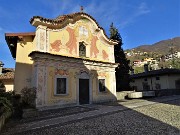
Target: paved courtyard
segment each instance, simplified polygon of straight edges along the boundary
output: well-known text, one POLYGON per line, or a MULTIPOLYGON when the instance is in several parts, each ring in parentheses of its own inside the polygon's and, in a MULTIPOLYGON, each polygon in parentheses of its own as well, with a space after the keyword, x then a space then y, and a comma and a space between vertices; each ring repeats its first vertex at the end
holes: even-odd
POLYGON ((69 108, 61 111, 61 109, 49 112, 44 112, 45 115, 41 114, 39 117, 30 119, 22 120, 17 122, 12 126, 7 128, 3 130, 3 135, 7 135, 11 134, 16 135, 146 135, 180 135, 180 96, 174 96, 170 97, 165 97, 148 99, 123 100, 116 103, 108 103, 104 104, 92 105, 81 106, 69 108))

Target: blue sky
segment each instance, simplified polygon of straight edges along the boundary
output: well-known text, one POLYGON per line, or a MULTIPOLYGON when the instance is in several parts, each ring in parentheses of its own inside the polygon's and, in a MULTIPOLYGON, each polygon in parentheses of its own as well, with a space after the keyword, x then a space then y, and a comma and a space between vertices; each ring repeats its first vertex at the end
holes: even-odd
POLYGON ((180 0, 25 0, 10 0, 12 1, 4 0, 0 0, 0 60, 4 62, 5 66, 3 67, 15 67, 15 60, 13 60, 4 38, 4 33, 25 32, 31 32, 36 31, 34 27, 30 25, 29 20, 34 16, 42 16, 48 18, 54 18, 59 15, 72 13, 80 11, 81 4, 84 8, 84 12, 89 14, 96 19, 100 26, 104 28, 108 36, 109 34, 109 27, 112 21, 118 29, 122 37, 124 45, 123 46, 124 49, 129 49, 144 44, 152 44, 161 40, 165 39, 169 39, 175 37, 180 36, 180 0))

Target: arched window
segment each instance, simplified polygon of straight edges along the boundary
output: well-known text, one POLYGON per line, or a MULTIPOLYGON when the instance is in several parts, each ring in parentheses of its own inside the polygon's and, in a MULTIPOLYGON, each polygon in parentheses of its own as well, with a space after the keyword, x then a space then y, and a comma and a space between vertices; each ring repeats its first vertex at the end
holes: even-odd
POLYGON ((86 47, 83 42, 80 42, 79 45, 79 57, 86 57, 86 47))

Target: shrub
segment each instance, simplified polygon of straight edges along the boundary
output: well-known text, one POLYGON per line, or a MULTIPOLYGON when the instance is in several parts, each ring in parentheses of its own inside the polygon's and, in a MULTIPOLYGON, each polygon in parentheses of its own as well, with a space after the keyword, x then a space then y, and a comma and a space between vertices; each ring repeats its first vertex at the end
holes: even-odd
POLYGON ((1 80, 0 83, 0 92, 5 92, 6 90, 6 89, 3 82, 1 80))
POLYGON ((13 111, 13 107, 10 101, 5 97, 0 97, 0 114, 5 113, 3 112, 8 112, 12 113, 13 111))
POLYGON ((26 87, 22 89, 21 92, 22 104, 23 108, 34 108, 35 106, 36 92, 36 88, 35 87, 31 88, 26 87))
POLYGON ((5 111, 5 114, 10 115, 7 117, 12 116, 14 118, 21 118, 22 116, 22 108, 20 102, 21 96, 17 94, 14 93, 14 91, 10 91, 6 92, 5 89, 4 85, 0 80, 0 115, 4 113, 5 111))
POLYGON ((15 119, 19 119, 20 118, 21 120, 22 116, 22 108, 21 99, 21 95, 20 94, 16 94, 12 96, 13 110, 14 108, 13 117, 15 119))
POLYGON ((6 92, 6 90, 3 82, 1 80, 0 82, 0 114, 5 113, 3 112, 8 112, 12 113, 13 112, 13 108, 11 100, 11 98, 13 94, 12 92, 6 92))
POLYGON ((13 91, 4 92, 6 91, 3 92, 2 90, 0 93, 0 97, 4 97, 11 101, 13 96, 15 95, 13 91))

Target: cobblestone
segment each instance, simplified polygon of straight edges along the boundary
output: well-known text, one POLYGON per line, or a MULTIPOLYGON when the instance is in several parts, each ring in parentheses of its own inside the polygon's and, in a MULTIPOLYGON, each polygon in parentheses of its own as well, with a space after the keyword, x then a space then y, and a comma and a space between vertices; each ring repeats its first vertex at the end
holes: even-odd
MULTIPOLYGON (((84 114, 90 114, 94 117, 79 115, 82 117, 77 117, 72 121, 63 122, 59 122, 59 124, 55 124, 50 126, 42 127, 38 129, 30 130, 25 131, 16 133, 17 132, 8 132, 3 134, 25 135, 23 134, 30 135, 97 135, 101 134, 106 135, 145 135, 143 134, 152 135, 180 135, 180 95, 179 98, 172 99, 168 97, 161 100, 152 100, 155 102, 144 100, 140 100, 136 102, 131 101, 129 102, 123 102, 117 103, 120 105, 107 104, 95 106, 100 108, 97 110, 86 112, 84 114), (93 115, 94 113, 98 113, 98 115, 93 115), (102 111, 107 111, 106 112, 99 112, 102 111)), ((74 117, 76 116, 78 115, 74 115, 74 117)))

